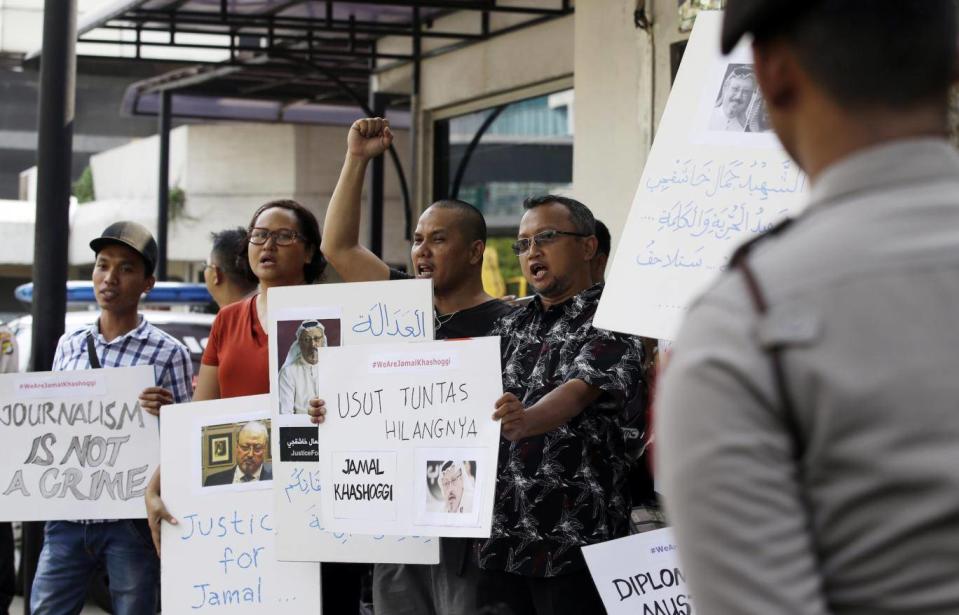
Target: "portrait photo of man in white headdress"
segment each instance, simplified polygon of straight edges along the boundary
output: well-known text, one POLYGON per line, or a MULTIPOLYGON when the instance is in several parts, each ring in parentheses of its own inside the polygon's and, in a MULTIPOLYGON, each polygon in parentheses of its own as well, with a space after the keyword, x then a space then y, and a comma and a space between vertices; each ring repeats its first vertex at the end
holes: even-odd
POLYGON ((715 98, 707 129, 714 131, 739 132, 768 132, 770 128, 764 102, 757 86, 753 65, 749 64, 736 64, 732 63, 727 65, 721 87, 715 98))
MULTIPOLYGON (((318 397, 315 369, 319 362, 320 348, 338 344, 339 332, 337 327, 334 343, 331 343, 329 327, 331 323, 338 325, 338 321, 312 319, 299 322, 279 371, 278 385, 279 409, 280 414, 307 414, 309 406, 309 400, 318 397)), ((289 321, 278 324, 291 325, 289 321)))

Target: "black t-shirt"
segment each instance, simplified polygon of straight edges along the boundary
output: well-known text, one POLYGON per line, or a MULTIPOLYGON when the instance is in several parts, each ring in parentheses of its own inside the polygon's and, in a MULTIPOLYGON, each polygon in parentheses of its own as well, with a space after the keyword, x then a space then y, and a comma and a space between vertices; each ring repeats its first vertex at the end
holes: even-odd
MULTIPOLYGON (((478 305, 446 315, 441 315, 434 310, 435 339, 452 339, 488 336, 495 322, 501 317, 513 311, 513 307, 502 301, 495 299, 478 305)), ((415 279, 411 275, 390 268, 390 280, 398 280, 415 279)))

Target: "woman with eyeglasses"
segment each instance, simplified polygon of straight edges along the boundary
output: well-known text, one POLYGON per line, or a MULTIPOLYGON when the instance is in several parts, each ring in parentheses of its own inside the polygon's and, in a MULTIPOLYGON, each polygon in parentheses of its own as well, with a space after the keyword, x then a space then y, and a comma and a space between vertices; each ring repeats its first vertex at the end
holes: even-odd
POLYGON ((320 231, 315 215, 293 200, 279 200, 264 204, 254 214, 248 229, 248 242, 245 250, 251 270, 259 280, 259 292, 248 299, 228 306, 220 311, 213 325, 201 364, 194 401, 269 393, 269 366, 267 328, 267 292, 269 288, 313 283, 323 274, 326 263, 320 251, 320 231))
MULTIPOLYGON (((200 401, 270 393, 269 372, 267 302, 268 288, 315 283, 322 275, 327 264, 320 250, 321 235, 318 222, 313 213, 294 200, 277 200, 266 203, 256 210, 248 227, 248 241, 244 250, 252 271, 259 281, 257 295, 222 308, 214 321, 202 360, 193 401, 200 401)), ((322 564, 323 583, 328 589, 323 595, 323 611, 329 613, 354 613, 358 611, 360 570, 356 565, 322 564)), ((151 480, 145 496, 149 522, 158 554, 161 521, 178 523, 166 509, 160 496, 160 474, 159 469, 151 480)))

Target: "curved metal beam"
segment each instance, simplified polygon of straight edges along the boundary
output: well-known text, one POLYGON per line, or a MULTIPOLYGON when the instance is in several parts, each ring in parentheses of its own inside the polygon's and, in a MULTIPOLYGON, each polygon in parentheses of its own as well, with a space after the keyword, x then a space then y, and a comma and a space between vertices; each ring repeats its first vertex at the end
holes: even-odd
MULTIPOLYGON (((294 63, 306 66, 322 74, 336 85, 361 108, 369 118, 375 115, 365 100, 336 75, 322 66, 307 60, 274 53, 276 55, 294 63)), ((405 224, 404 235, 407 240, 412 240, 412 207, 408 185, 402 165, 394 146, 390 145, 389 152, 398 176, 404 203, 405 224)))
POLYGON ((453 182, 450 194, 452 199, 457 199, 463 177, 473 154, 478 146, 480 141, 486 132, 508 105, 504 104, 494 108, 481 125, 468 145, 458 166, 453 182))

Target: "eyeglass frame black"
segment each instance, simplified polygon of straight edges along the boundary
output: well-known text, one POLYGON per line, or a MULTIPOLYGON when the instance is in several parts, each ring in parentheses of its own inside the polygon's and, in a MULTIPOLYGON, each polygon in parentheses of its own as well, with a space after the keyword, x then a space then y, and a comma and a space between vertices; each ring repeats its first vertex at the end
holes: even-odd
POLYGON ((521 256, 529 252, 533 245, 547 245, 555 241, 556 237, 550 237, 545 243, 541 243, 535 239, 548 233, 554 233, 555 235, 579 237, 580 238, 587 238, 593 236, 593 234, 581 233, 551 229, 547 229, 530 237, 515 240, 510 246, 516 256, 521 256), (526 242, 526 248, 521 250, 519 246, 521 242, 526 242))
POLYGON ((273 230, 261 227, 252 227, 247 232, 247 241, 252 245, 266 245, 272 238, 277 246, 285 246, 293 245, 298 239, 305 242, 309 240, 301 233, 292 229, 284 228, 273 230), (265 240, 261 243, 257 243, 253 241, 253 231, 265 231, 267 234, 265 240), (278 233, 285 231, 291 233, 292 237, 290 243, 280 243, 278 233))

